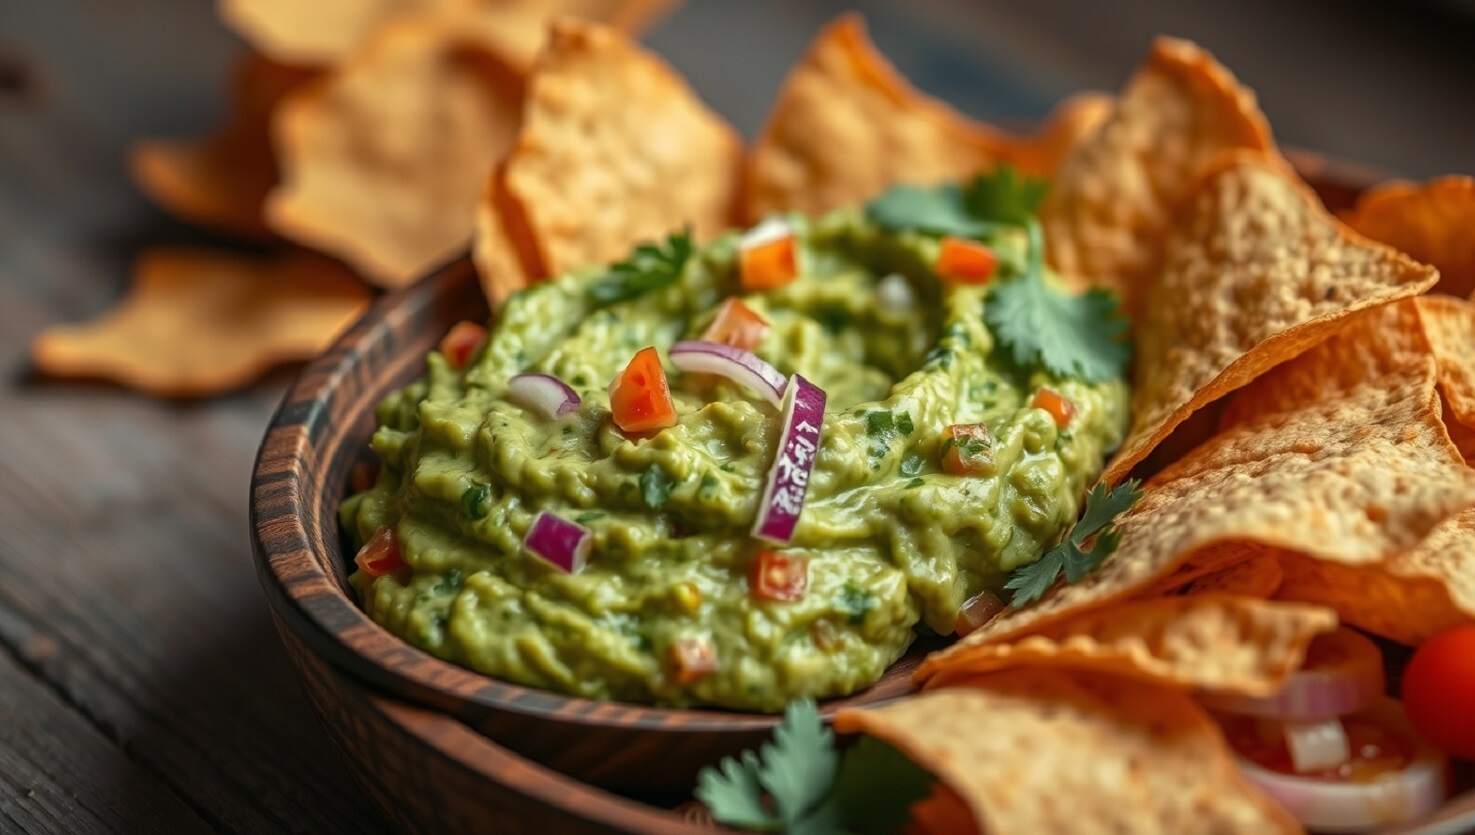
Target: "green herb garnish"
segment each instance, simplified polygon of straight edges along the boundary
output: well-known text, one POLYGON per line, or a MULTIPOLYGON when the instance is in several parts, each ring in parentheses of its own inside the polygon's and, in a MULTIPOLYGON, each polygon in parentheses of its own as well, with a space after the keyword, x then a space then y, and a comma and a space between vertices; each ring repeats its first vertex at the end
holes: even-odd
POLYGON ((975 176, 964 188, 962 197, 966 210, 973 216, 994 222, 1018 225, 1027 224, 1034 216, 1049 187, 1048 180, 1022 175, 1011 166, 1002 165, 989 172, 975 176))
POLYGON ((866 412, 865 419, 867 434, 872 437, 884 437, 894 430, 893 414, 888 411, 880 410, 866 412))
POLYGON ((900 412, 894 414, 894 424, 897 431, 904 435, 910 435, 914 430, 914 425, 911 416, 909 412, 900 412))
POLYGON ((1105 558, 1116 549, 1119 537, 1113 525, 1115 518, 1132 506, 1141 497, 1140 482, 1132 479, 1110 489, 1103 484, 1097 484, 1088 495, 1084 513, 1063 541, 1035 562, 1014 569, 1004 587, 1013 591, 1011 606, 1019 607, 1038 599, 1054 584, 1059 574, 1064 571, 1067 582, 1074 583, 1098 567, 1105 558), (1095 534, 1097 538, 1088 551, 1083 549, 1084 542, 1095 534))
POLYGON ((700 773, 695 795, 720 823, 752 830, 809 833, 855 832, 864 834, 897 831, 909 818, 909 806, 927 795, 935 778, 892 747, 867 736, 841 754, 836 751, 834 736, 824 725, 812 700, 791 701, 771 743, 737 757, 729 757, 700 773))
POLYGON ((674 483, 666 472, 657 464, 652 464, 640 475, 639 482, 643 504, 649 509, 656 510, 664 506, 669 497, 674 483))
POLYGON ((867 217, 887 231, 912 231, 969 238, 983 238, 1008 225, 1023 225, 1032 218, 1048 187, 1048 181, 1021 175, 1010 166, 999 166, 989 173, 977 175, 965 185, 949 184, 932 187, 896 185, 870 202, 866 208, 867 217))
POLYGON ((598 511, 589 511, 578 514, 573 520, 579 524, 586 524, 601 518, 606 514, 598 511))
POLYGON ((597 305, 607 305, 633 298, 655 289, 671 285, 677 281, 693 252, 691 233, 689 228, 669 235, 664 243, 650 242, 638 244, 629 258, 611 266, 605 276, 591 284, 587 291, 590 301, 597 305))
POLYGON ((487 503, 491 493, 491 487, 486 484, 474 483, 462 493, 460 501, 463 509, 472 520, 479 520, 485 517, 489 511, 487 503))
POLYGON ((839 608, 847 614, 850 624, 859 625, 863 623, 866 615, 875 607, 875 601, 873 595, 851 582, 846 582, 842 588, 838 598, 839 608))

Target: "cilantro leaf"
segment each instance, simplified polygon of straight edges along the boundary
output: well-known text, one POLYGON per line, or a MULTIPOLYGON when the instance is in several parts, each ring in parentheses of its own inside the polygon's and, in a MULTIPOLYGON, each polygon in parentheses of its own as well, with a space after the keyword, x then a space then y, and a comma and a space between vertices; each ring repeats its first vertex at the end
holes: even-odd
POLYGON ((707 767, 700 772, 694 796, 707 807, 717 821, 728 825, 763 831, 778 830, 782 825, 782 821, 770 813, 765 806, 759 778, 761 767, 758 755, 751 751, 743 751, 741 757, 725 757, 717 767, 707 767))
POLYGON ((990 290, 985 306, 985 317, 989 326, 1016 365, 1024 368, 1041 367, 1056 375, 1096 382, 1124 375, 1130 356, 1130 346, 1126 338, 1128 326, 1113 295, 1096 287, 1076 296, 1048 287, 1039 269, 1032 268, 1024 275, 997 283, 990 290))
POLYGON ((898 432, 904 435, 910 435, 915 429, 910 412, 900 412, 895 414, 895 427, 898 432))
POLYGON ((872 437, 883 437, 889 434, 894 428, 893 416, 891 412, 883 410, 873 410, 865 414, 865 422, 867 434, 872 437))
POLYGON ((761 784, 773 798, 781 817, 791 823, 801 820, 826 797, 834 781, 838 760, 834 747, 833 733, 825 727, 813 701, 805 699, 791 702, 785 710, 784 720, 775 731, 773 742, 761 749, 763 767, 758 776, 761 784))
POLYGON ((670 477, 659 464, 651 464, 640 476, 639 481, 643 503, 648 509, 656 510, 662 507, 668 499, 673 486, 673 482, 670 477))
POLYGON ((1012 572, 1004 587, 1014 592, 1010 601, 1012 606, 1019 607, 1038 599, 1051 588, 1063 570, 1069 583, 1075 583, 1097 568, 1118 547, 1120 536, 1113 526, 1114 519, 1133 505, 1141 496, 1140 482, 1133 478, 1112 489, 1098 483, 1088 494, 1084 513, 1062 542, 1051 549, 1036 562, 1021 566, 1012 572), (1094 535, 1096 539, 1088 550, 1083 544, 1094 535))
POLYGON ((462 493, 460 501, 463 509, 468 516, 475 520, 479 520, 487 516, 489 510, 486 505, 491 493, 490 485, 478 483, 474 483, 462 493))
POLYGON ((967 211, 975 217, 995 222, 1019 225, 1027 224, 1034 216, 1049 187, 1048 180, 1022 175, 1011 166, 1002 165, 987 173, 977 175, 966 186, 963 193, 963 201, 967 211))
POLYGON ((895 185, 866 205, 867 217, 882 228, 892 232, 912 231, 969 238, 981 238, 996 230, 998 225, 976 217, 969 212, 962 189, 953 183, 932 187, 923 187, 912 185, 895 185))
POLYGON ((633 298, 676 282, 693 252, 691 232, 689 228, 669 235, 664 243, 648 242, 637 245, 630 257, 611 266, 605 276, 591 284, 587 290, 590 301, 596 305, 606 305, 633 298))

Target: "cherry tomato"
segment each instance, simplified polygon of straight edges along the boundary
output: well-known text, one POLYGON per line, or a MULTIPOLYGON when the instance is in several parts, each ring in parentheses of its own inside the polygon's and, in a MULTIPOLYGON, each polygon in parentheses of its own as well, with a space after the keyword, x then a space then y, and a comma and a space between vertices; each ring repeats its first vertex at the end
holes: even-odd
POLYGON ((1429 639, 1418 648, 1404 672, 1402 683, 1402 696, 1409 719, 1423 736, 1440 749, 1458 758, 1475 759, 1475 623, 1452 628, 1429 639))

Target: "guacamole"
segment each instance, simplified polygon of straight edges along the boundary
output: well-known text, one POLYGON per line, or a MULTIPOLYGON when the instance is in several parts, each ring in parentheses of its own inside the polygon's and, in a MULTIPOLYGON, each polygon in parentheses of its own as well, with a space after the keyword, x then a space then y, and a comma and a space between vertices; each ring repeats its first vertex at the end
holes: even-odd
MULTIPOLYGON (((1021 366, 998 350, 984 314, 989 285, 944 283, 935 272, 943 236, 883 229, 858 208, 815 219, 787 218, 798 253, 798 278, 763 293, 743 293, 738 274, 739 233, 731 233, 694 250, 669 285, 609 293, 611 271, 596 268, 533 286, 509 300, 486 341, 461 369, 432 351, 426 376, 383 401, 371 447, 382 463, 375 485, 342 504, 341 520, 358 545, 389 527, 407 569, 374 577, 361 570, 351 577, 369 615, 392 632, 437 656, 503 679, 591 698, 771 711, 798 697, 836 697, 868 686, 904 651, 920 629, 951 635, 962 603, 983 590, 1000 593, 1008 571, 1038 558, 1075 521, 1083 494, 1126 428, 1128 391, 1120 378, 1092 383, 1021 366), (665 355, 674 342, 701 338, 724 299, 736 295, 770 325, 752 352, 785 375, 800 373, 828 395, 818 447, 797 527, 787 545, 764 544, 751 536, 781 429, 779 410, 748 389, 715 375, 679 373, 665 355), (660 431, 625 434, 612 419, 609 386, 639 349, 654 345, 665 362, 677 423, 660 431), (541 510, 589 529, 589 560, 575 572, 560 571, 523 547, 524 535, 541 510), (579 408, 554 420, 509 401, 508 379, 528 370, 554 375, 579 393, 579 408), (754 595, 754 561, 765 551, 804 559, 808 577, 799 595, 777 600, 754 595), (695 677, 673 668, 673 653, 695 642, 710 655, 711 666, 695 677), (946 458, 964 448, 982 463, 961 475, 946 470, 946 458), (1035 397, 1042 388, 1060 396, 1071 408, 1065 423, 1035 397), (983 425, 978 438, 949 431, 953 425, 983 425)), ((1000 277, 1023 270, 1030 240, 1022 228, 1007 226, 980 236, 997 258, 1000 277)))

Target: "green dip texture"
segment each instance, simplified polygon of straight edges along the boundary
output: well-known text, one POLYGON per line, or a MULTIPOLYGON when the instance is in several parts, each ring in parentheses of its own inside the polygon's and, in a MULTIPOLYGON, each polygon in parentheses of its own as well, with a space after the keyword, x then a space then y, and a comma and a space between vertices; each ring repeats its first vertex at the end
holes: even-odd
MULTIPOLYGON (((773 325, 754 352, 786 375, 798 371, 829 393, 820 449, 795 537, 780 553, 808 557, 808 591, 797 601, 758 600, 750 591, 751 564, 764 545, 749 537, 781 428, 774 407, 718 377, 677 373, 664 353, 678 339, 698 339, 725 297, 742 293, 737 274, 738 234, 730 233, 696 250, 675 283, 620 302, 600 303, 589 290, 606 272, 589 270, 530 287, 508 301, 484 348, 460 371, 432 352, 426 376, 383 401, 371 447, 383 463, 375 486, 344 501, 340 516, 356 545, 391 525, 409 574, 351 577, 370 616, 386 628, 432 654, 506 680, 591 698, 774 711, 793 698, 842 696, 875 682, 922 628, 950 635, 961 603, 982 590, 1000 591, 1009 570, 1036 559, 1075 521, 1083 494, 1126 428, 1128 389, 1119 378, 1093 383, 1012 367, 998 351, 983 314, 989 287, 943 284, 932 271, 940 244, 938 236, 881 230, 856 209, 813 220, 789 218, 799 244, 800 278, 782 288, 741 298, 773 325), (607 387, 639 348, 660 349, 679 415, 679 424, 642 438, 627 438, 611 423, 607 387), (594 535, 587 566, 564 574, 521 547, 530 522, 543 509, 586 526, 594 535), (524 370, 554 374, 579 391, 583 406, 563 419, 546 420, 505 400, 507 379, 524 370), (991 470, 957 476, 941 470, 946 426, 984 422, 992 435, 991 470), (717 670, 685 684, 670 669, 674 642, 694 637, 715 647, 717 670), (1030 399, 1041 385, 1063 394, 1076 409, 1065 429, 1030 399), (879 295, 879 281, 894 274, 903 278, 916 304, 897 304, 897 278, 879 295)), ((1000 278, 1022 271, 1028 242, 1023 229, 1008 227, 983 238, 1000 258, 1000 278)))

